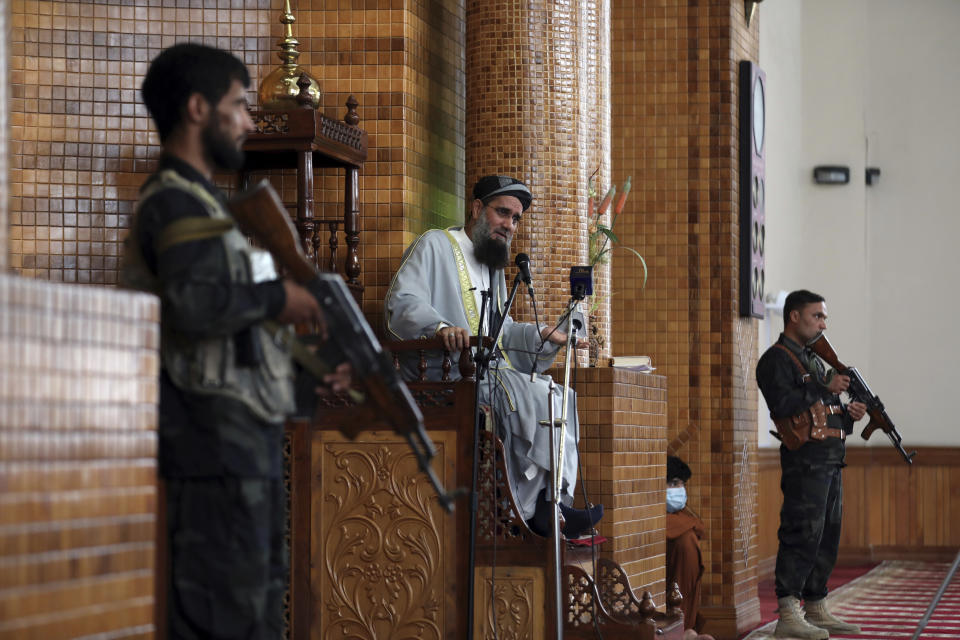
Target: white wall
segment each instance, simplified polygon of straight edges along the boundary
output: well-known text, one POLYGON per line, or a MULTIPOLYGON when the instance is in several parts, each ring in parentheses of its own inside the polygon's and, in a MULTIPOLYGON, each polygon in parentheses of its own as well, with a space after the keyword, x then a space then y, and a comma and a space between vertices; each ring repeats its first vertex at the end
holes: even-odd
MULTIPOLYGON (((947 324, 960 315, 960 298, 953 294, 953 277, 960 272, 960 257, 950 244, 960 235, 960 219, 951 186, 960 183, 960 38, 954 36, 960 24, 960 2, 953 0, 843 0, 804 0, 800 2, 766 2, 760 6, 760 65, 767 73, 767 292, 808 288, 827 297, 828 335, 843 362, 858 367, 895 421, 907 445, 960 445, 960 432, 953 427, 951 384, 960 341, 947 324), (817 164, 849 165, 852 181, 844 186, 813 185, 810 171, 817 164), (883 173, 873 186, 865 186, 865 166, 878 166, 883 173)), ((761 446, 773 446, 763 400, 759 406, 761 446)), ((783 321, 776 315, 761 327, 761 343, 768 333, 775 340, 783 321)), ((869 444, 889 446, 887 439, 874 435, 869 444)))

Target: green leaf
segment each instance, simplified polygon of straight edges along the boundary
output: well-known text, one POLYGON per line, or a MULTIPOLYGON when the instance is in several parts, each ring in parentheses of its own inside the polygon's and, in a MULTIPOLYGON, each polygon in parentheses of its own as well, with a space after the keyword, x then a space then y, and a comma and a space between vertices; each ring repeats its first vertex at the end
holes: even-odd
POLYGON ((611 229, 601 225, 598 225, 598 232, 602 233, 609 238, 611 242, 616 243, 618 242, 618 238, 611 229))
POLYGON ((620 246, 616 248, 623 249, 632 253, 639 259, 642 265, 643 269, 644 276, 643 281, 641 288, 645 287, 646 281, 647 283, 648 271, 647 266, 645 261, 641 254, 635 250, 629 247, 620 246))

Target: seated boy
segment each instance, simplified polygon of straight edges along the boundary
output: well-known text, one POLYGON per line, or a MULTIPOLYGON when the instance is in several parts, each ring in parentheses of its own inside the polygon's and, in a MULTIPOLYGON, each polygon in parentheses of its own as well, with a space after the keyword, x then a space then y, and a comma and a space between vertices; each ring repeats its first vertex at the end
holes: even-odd
POLYGON ((666 529, 667 544, 666 553, 666 572, 668 589, 676 581, 683 597, 682 607, 685 631, 684 640, 713 640, 712 636, 699 633, 705 622, 699 614, 701 583, 704 569, 699 541, 705 531, 705 524, 686 507, 686 483, 692 475, 690 467, 677 457, 667 456, 667 478, 666 501, 667 508, 666 529))

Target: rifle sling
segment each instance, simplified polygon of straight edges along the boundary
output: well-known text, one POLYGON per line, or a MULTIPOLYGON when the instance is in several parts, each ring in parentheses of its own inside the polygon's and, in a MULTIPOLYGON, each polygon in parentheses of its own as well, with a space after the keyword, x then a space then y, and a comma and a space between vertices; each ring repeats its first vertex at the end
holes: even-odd
POLYGON ((804 383, 809 379, 811 375, 801 362, 794 352, 784 345, 780 343, 774 344, 774 346, 783 350, 793 361, 801 372, 804 383))
POLYGON ((178 244, 217 237, 233 229, 235 225, 232 220, 200 217, 187 217, 175 221, 164 227, 155 244, 155 249, 158 255, 178 244))

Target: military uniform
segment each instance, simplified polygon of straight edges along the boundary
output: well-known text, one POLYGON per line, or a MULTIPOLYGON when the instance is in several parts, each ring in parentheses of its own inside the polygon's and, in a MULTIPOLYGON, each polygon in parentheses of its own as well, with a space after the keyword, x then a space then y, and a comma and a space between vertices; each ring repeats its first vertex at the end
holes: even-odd
POLYGON ((784 497, 778 533, 779 545, 775 573, 777 598, 793 596, 799 599, 814 601, 823 599, 827 593, 827 582, 836 561, 841 528, 842 508, 842 487, 841 470, 844 465, 844 439, 852 430, 853 421, 845 411, 839 411, 841 404, 839 396, 829 391, 827 385, 835 372, 827 369, 814 353, 781 334, 777 344, 768 349, 759 360, 756 372, 758 384, 774 419, 801 414, 819 399, 829 407, 837 407, 839 413, 827 415, 827 427, 842 430, 844 437, 828 437, 823 440, 810 440, 792 452, 781 445, 781 489, 784 497), (801 369, 790 353, 794 355, 805 370, 801 369))
POLYGON ((278 638, 281 634, 281 606, 289 563, 283 536, 282 421, 293 408, 293 367, 280 338, 262 326, 262 322, 279 314, 286 302, 282 282, 260 266, 264 257, 256 253, 232 223, 221 192, 192 167, 172 156, 163 156, 157 172, 144 185, 127 243, 123 274, 126 285, 155 292, 162 298, 159 440, 159 469, 167 488, 169 583, 167 603, 170 638, 278 638))

